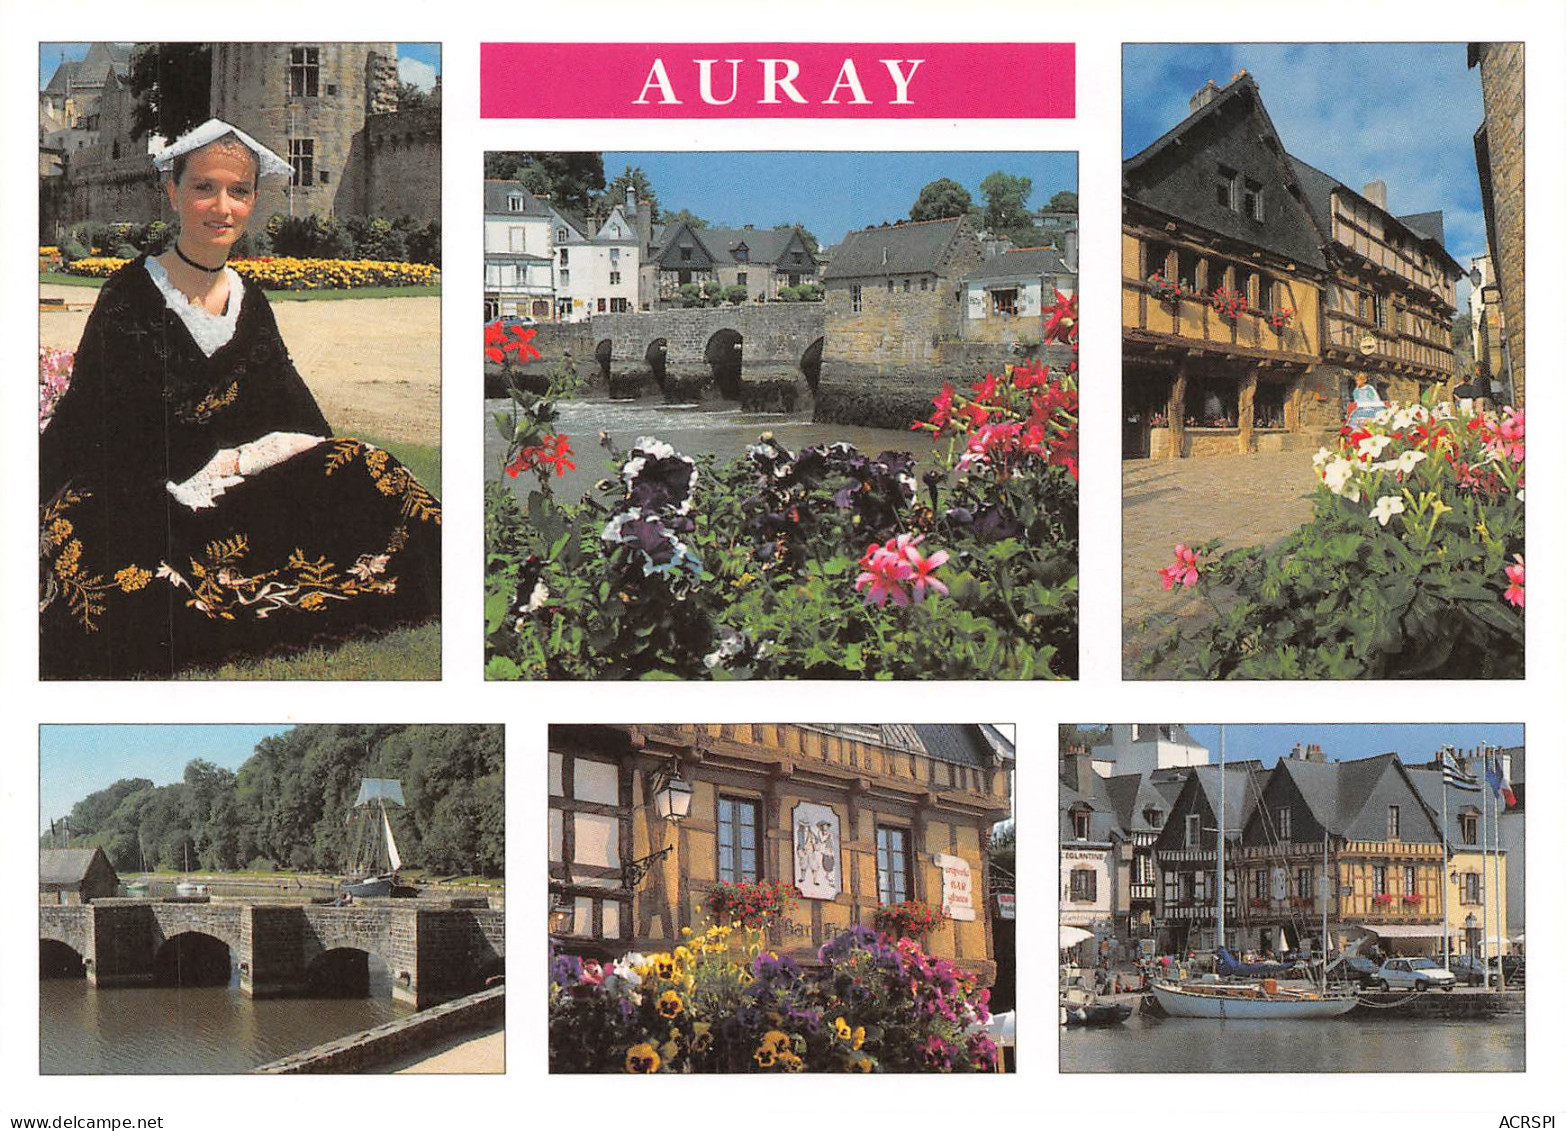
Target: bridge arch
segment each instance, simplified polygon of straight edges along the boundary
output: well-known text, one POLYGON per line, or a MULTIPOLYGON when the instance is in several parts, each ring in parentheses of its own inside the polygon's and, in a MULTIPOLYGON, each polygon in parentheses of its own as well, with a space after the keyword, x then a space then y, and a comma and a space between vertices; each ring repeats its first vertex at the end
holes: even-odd
POLYGON ((154 984, 184 986, 220 986, 228 984, 236 968, 235 955, 228 942, 214 934, 192 929, 178 932, 166 938, 154 953, 152 967, 154 984))
POLYGON ((613 339, 605 338, 597 342, 594 353, 595 360, 599 366, 600 376, 606 385, 610 381, 613 356, 613 339))
POLYGON ((391 996, 393 975, 390 965, 379 955, 362 947, 336 946, 320 951, 308 964, 305 971, 306 994, 312 997, 348 997, 391 996))
POLYGON ((726 398, 735 399, 742 379, 743 365, 744 337, 740 331, 730 326, 723 326, 710 335, 703 349, 703 359, 711 368, 712 382, 726 398))
POLYGON ((799 367, 812 394, 817 390, 821 371, 824 346, 824 337, 817 337, 806 349, 800 358, 799 367))
POLYGON ((86 976, 85 956, 71 944, 55 938, 40 938, 40 978, 73 978, 86 976))
POLYGON ((667 372, 668 338, 660 336, 649 342, 644 353, 644 358, 656 384, 661 388, 665 387, 667 372))

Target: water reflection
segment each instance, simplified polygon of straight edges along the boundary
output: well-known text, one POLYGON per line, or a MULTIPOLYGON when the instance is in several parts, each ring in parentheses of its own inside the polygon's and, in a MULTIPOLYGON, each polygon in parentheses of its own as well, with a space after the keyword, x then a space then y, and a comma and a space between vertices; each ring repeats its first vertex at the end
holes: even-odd
POLYGON ((1489 1020, 1392 1019, 1303 1022, 1156 1020, 1135 1015, 1125 1026, 1061 1030, 1061 1071, 1068 1072, 1504 1072, 1524 1070, 1524 1016, 1515 1013, 1489 1020))
POLYGON ((392 1000, 391 973, 381 961, 370 958, 369 997, 253 1000, 240 994, 237 973, 221 986, 94 989, 84 978, 42 980, 40 987, 40 1071, 44 1074, 165 1074, 240 1073, 321 1043, 413 1013, 413 1007, 392 1000))

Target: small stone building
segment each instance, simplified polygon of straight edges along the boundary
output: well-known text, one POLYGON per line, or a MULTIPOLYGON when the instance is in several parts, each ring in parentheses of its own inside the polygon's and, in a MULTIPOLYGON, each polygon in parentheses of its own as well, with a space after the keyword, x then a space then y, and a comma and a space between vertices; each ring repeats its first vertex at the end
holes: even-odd
POLYGON ((602 957, 666 950, 679 943, 682 928, 703 929, 710 921, 705 897, 720 882, 776 881, 798 887, 801 896, 768 934, 768 946, 809 966, 821 945, 856 924, 873 925, 877 907, 916 898, 946 909, 950 918, 926 940, 927 951, 950 958, 988 984, 996 977, 992 921, 996 906, 989 864, 990 828, 1009 814, 1012 744, 992 727, 977 725, 726 725, 554 726, 549 737, 549 881, 555 936, 569 951, 602 957), (671 774, 692 787, 689 815, 676 823, 661 818, 656 808, 657 786, 671 774))
POLYGON ((715 282, 723 288, 745 286, 748 300, 776 300, 782 288, 817 282, 819 266, 799 227, 760 229, 748 225, 738 229, 697 227, 686 221, 657 228, 641 261, 641 300, 644 308, 678 301, 680 286, 715 282))
POLYGON ((67 905, 84 905, 96 899, 115 897, 118 893, 119 877, 102 850, 96 847, 88 849, 41 849, 39 859, 39 881, 40 903, 67 905))
POLYGON ((965 308, 962 334, 966 340, 1034 345, 1041 342, 1044 310, 1054 303, 1056 291, 1070 296, 1076 293, 1076 276, 1057 251, 1051 248, 1030 248, 1007 251, 990 259, 964 278, 965 308))

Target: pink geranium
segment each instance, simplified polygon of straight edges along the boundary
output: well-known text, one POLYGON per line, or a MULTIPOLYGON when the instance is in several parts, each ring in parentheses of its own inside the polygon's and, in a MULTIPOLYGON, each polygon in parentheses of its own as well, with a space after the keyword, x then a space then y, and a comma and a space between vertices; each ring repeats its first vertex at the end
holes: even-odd
POLYGON ((1177 583, 1187 588, 1194 587, 1200 578, 1197 561, 1198 551, 1179 543, 1175 548, 1175 558, 1172 564, 1159 571, 1165 592, 1171 590, 1177 583))
POLYGON ((949 557, 946 551, 937 551, 927 556, 917 548, 925 536, 901 534, 884 544, 872 544, 858 563, 864 568, 855 581, 856 591, 864 591, 867 602, 880 606, 889 598, 899 607, 905 607, 912 601, 925 600, 926 589, 945 594, 949 592, 945 584, 932 575, 949 557))
POLYGON ((1504 599, 1517 608, 1523 608, 1525 604, 1525 564, 1523 554, 1514 555, 1516 565, 1509 565, 1505 567, 1505 575, 1510 584, 1504 594, 1504 599))

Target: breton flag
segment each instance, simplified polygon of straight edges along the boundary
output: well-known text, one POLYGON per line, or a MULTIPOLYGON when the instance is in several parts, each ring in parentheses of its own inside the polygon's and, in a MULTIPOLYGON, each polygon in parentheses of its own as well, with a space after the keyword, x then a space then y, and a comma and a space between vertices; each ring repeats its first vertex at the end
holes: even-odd
POLYGON ((1498 754, 1493 759, 1487 755, 1486 759, 1485 774, 1486 780, 1496 797, 1504 799, 1507 808, 1514 807, 1518 802, 1505 773, 1504 764, 1498 754))
POLYGON ((1477 778, 1464 772, 1457 763, 1452 751, 1448 748, 1441 751, 1440 762, 1444 785, 1455 789, 1471 792, 1478 792, 1481 788, 1477 778))

